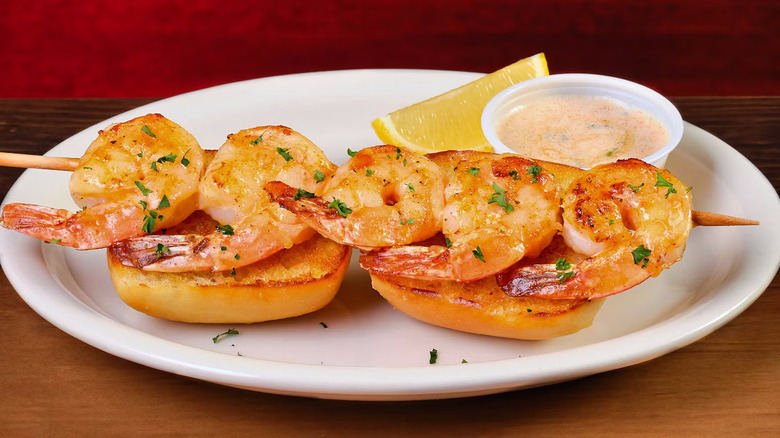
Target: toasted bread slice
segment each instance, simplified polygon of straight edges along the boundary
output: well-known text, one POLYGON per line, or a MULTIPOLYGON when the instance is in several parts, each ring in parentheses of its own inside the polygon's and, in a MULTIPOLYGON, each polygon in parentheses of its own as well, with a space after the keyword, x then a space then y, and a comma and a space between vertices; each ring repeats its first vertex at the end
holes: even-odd
MULTIPOLYGON (((155 317, 176 321, 206 323, 251 323, 286 318, 313 312, 327 305, 336 295, 348 267, 352 249, 317 235, 307 241, 251 265, 235 269, 234 275, 230 272, 205 272, 165 273, 149 271, 123 265, 111 247, 108 251, 108 264, 111 277, 120 298, 132 308, 155 317)), ((214 229, 216 222, 201 212, 196 212, 185 221, 174 228, 168 229, 168 233, 207 233, 214 229)))
MULTIPOLYGON (((382 275, 371 272, 372 286, 394 307, 409 316, 427 323, 465 332, 511 338, 531 340, 545 339, 572 334, 590 326, 595 316, 603 304, 604 299, 592 300, 552 300, 537 298, 507 296, 497 284, 494 276, 471 282, 419 280, 392 275, 382 275)), ((537 258, 524 260, 523 264, 554 263, 559 256, 576 263, 585 258, 566 247, 559 235, 537 258)))
POLYGON ((477 281, 460 283, 453 281, 432 281, 411 279, 397 276, 384 276, 371 273, 372 286, 396 309, 418 320, 435 325, 465 332, 511 338, 532 340, 545 339, 571 334, 590 326, 596 314, 603 303, 603 299, 590 301, 584 300, 548 300, 536 298, 514 297, 507 296, 496 283, 495 278, 491 277, 477 281))

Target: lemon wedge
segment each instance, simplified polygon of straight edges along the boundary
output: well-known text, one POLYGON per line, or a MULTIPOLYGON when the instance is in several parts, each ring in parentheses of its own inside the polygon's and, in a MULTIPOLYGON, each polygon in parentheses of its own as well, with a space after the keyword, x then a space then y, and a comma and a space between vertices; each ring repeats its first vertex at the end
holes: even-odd
POLYGON ((519 61, 467 84, 440 95, 398 110, 373 121, 372 126, 382 142, 424 153, 455 149, 472 149, 486 151, 493 151, 481 129, 481 115, 484 108, 491 98, 509 86, 527 79, 549 75, 546 59, 543 52, 519 61))

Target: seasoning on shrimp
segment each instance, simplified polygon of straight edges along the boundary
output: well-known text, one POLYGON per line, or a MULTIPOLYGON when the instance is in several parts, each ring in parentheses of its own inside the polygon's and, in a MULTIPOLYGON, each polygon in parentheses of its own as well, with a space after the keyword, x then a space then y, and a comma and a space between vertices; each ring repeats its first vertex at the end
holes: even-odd
POLYGON ((500 274, 496 277, 506 294, 513 296, 525 296, 554 299, 595 299, 622 292, 661 272, 679 260, 682 256, 691 226, 691 198, 683 183, 666 171, 635 159, 630 159, 596 167, 583 173, 570 184, 563 194, 563 236, 568 246, 589 258, 571 267, 571 275, 565 282, 558 281, 556 265, 539 265, 523 266, 500 274))
POLYGON ((75 213, 65 210, 20 203, 4 205, 1 218, 3 226, 43 240, 81 249, 105 248, 115 242, 152 232, 177 223, 189 216, 196 208, 199 181, 204 168, 205 154, 193 136, 178 125, 158 114, 150 114, 123 123, 115 124, 101 131, 80 160, 70 179, 70 190, 74 201, 84 209, 75 213), (169 157, 184 155, 188 150, 190 166, 160 166, 156 169, 151 167, 149 157, 161 157, 165 163, 169 157), (144 206, 159 205, 153 214, 144 206))
POLYGON ((442 211, 442 230, 446 245, 411 245, 380 249, 362 256, 360 262, 362 267, 376 273, 422 279, 441 280, 472 281, 490 276, 509 267, 524 257, 535 256, 548 245, 561 226, 558 221, 559 202, 557 186, 553 175, 540 169, 535 175, 525 173, 525 169, 535 166, 535 162, 510 154, 500 155, 471 151, 446 151, 427 156, 445 171, 449 182, 445 190, 446 204, 442 211))
POLYGON ((278 180, 294 185, 293 195, 300 199, 313 196, 318 182, 312 176, 331 174, 336 168, 318 147, 298 132, 282 126, 264 126, 238 132, 229 136, 208 167, 200 185, 200 208, 220 223, 210 235, 153 235, 127 240, 114 246, 123 264, 150 270, 169 272, 198 271, 227 271, 253 263, 308 239, 314 235, 314 230, 274 202, 264 188, 267 182, 278 180), (163 254, 154 253, 154 249, 160 243, 171 249, 163 254))
POLYGON ((441 229, 442 210, 444 206, 444 191, 447 180, 443 171, 429 159, 408 150, 389 145, 384 145, 363 149, 356 153, 329 178, 315 198, 294 200, 295 189, 283 183, 272 183, 266 186, 275 201, 317 230, 321 234, 337 242, 365 249, 372 249, 407 244, 432 237, 441 229), (370 168, 372 177, 366 177, 370 168))

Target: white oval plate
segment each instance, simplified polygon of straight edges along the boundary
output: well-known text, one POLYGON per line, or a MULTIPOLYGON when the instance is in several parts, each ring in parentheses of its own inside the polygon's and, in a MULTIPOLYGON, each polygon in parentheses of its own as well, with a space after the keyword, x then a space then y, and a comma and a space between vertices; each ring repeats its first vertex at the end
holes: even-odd
MULTIPOLYGON (((174 323, 149 317, 124 305, 115 293, 106 268, 105 251, 80 252, 42 242, 4 229, 0 234, 0 259, 7 276, 22 298, 44 318, 71 335, 106 352, 151 367, 212 382, 264 392, 338 399, 401 400, 460 397, 500 392, 558 382, 647 361, 698 340, 737 316, 763 292, 777 271, 780 260, 780 201, 774 188, 752 164, 724 142, 687 123, 681 146, 671 154, 667 167, 694 189, 695 208, 761 220, 759 227, 697 228, 692 231, 684 259, 660 276, 608 300, 590 328, 573 335, 546 341, 519 341, 467 334, 427 325, 396 312, 370 288, 368 276, 354 262, 336 299, 322 311, 301 317, 269 323, 236 326, 174 323), (231 327, 241 332, 214 343, 211 338, 231 327), (438 350, 438 363, 428 364, 430 350, 438 350)), ((160 112, 192 132, 204 148, 219 148, 228 133, 263 124, 283 124, 298 130, 322 147, 334 163, 346 162, 346 148, 358 149, 379 143, 370 126, 371 119, 479 78, 474 73, 403 70, 355 70, 275 77, 225 85, 170 98, 116 116, 75 135, 50 151, 49 155, 78 157, 104 126, 151 112, 160 112)), ((68 173, 28 169, 10 190, 4 202, 26 202, 76 210, 68 192, 68 173)))

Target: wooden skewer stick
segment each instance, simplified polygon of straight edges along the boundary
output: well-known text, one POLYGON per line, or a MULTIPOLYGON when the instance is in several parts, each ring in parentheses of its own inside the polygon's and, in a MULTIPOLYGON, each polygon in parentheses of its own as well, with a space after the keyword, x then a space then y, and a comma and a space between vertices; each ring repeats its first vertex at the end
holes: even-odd
POLYGON ((714 213, 697 211, 692 211, 692 221, 695 226, 730 226, 753 225, 759 225, 760 221, 745 219, 737 217, 714 213))
MULTIPOLYGON (((0 166, 31 168, 54 170, 73 171, 77 169, 80 160, 76 158, 54 157, 0 152, 0 166)), ((692 211, 692 220, 695 226, 730 226, 753 225, 759 225, 758 221, 750 220, 721 214, 706 212, 692 211)), ((213 159, 213 154, 217 151, 206 151, 213 159)))
POLYGON ((77 169, 80 160, 76 158, 56 157, 33 155, 0 152, 0 166, 43 169, 54 170, 73 171, 77 169))

